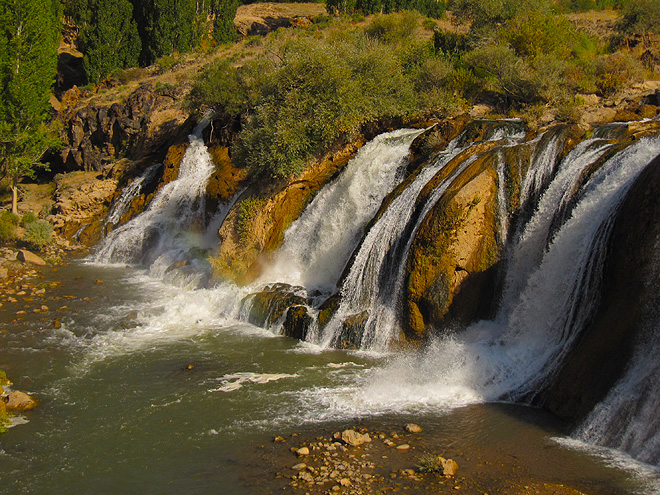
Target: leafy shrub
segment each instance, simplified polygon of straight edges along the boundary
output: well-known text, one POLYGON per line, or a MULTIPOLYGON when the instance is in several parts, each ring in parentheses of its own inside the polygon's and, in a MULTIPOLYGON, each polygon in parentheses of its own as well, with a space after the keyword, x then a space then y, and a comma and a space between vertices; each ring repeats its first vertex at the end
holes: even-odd
POLYGON ((236 116, 240 114, 245 107, 246 94, 241 80, 236 69, 227 61, 223 60, 206 68, 195 84, 186 101, 186 105, 189 110, 213 109, 218 115, 236 116))
POLYGON ((453 58, 457 57, 462 53, 466 51, 471 47, 467 36, 463 34, 439 30, 434 32, 433 45, 437 53, 449 58, 453 58))
POLYGON ((431 18, 427 18, 422 21, 422 26, 427 30, 433 30, 437 27, 437 23, 432 19, 431 18))
POLYGON ((629 0, 623 5, 621 18, 617 24, 616 29, 623 33, 630 34, 641 34, 660 33, 660 0, 629 0))
POLYGON ((38 218, 35 214, 31 212, 26 212, 21 219, 20 224, 24 227, 31 223, 32 223, 38 220, 38 218))
POLYGON ((511 47, 501 44, 493 44, 481 47, 467 54, 464 59, 466 66, 472 69, 477 77, 482 80, 486 88, 501 94, 514 105, 537 102, 541 96, 538 86, 535 84, 533 70, 525 61, 517 56, 511 47))
POLYGON ((158 68, 158 72, 162 74, 172 69, 178 64, 178 59, 171 55, 164 55, 156 60, 155 64, 158 68))
POLYGON ((16 225, 11 222, 6 220, 4 217, 0 217, 0 242, 6 242, 11 241, 13 238, 14 240, 16 225))
POLYGON ((37 221, 27 225, 23 238, 30 248, 37 250, 41 250, 52 241, 53 226, 49 222, 42 220, 37 221))
POLYGON ((417 30, 419 24, 420 16, 413 12, 402 12, 402 13, 386 15, 377 15, 366 28, 364 33, 369 37, 387 43, 399 43, 411 38, 417 30))
MULTIPOLYGON (((287 44, 282 51, 281 64, 269 64, 265 62, 248 63, 237 75, 237 86, 243 89, 245 108, 248 114, 234 149, 237 163, 270 176, 282 177, 298 174, 306 162, 338 138, 349 135, 357 131, 362 123, 381 117, 400 116, 410 112, 415 100, 411 86, 403 71, 400 61, 392 49, 377 42, 369 42, 363 38, 347 39, 347 41, 328 44, 311 40, 298 40, 287 44)), ((233 98, 237 89, 226 93, 233 98)))
POLYGON ((602 56, 595 60, 594 69, 594 82, 599 92, 605 97, 611 96, 617 93, 631 78, 633 74, 639 71, 639 63, 635 61, 630 57, 618 52, 611 55, 602 56))
POLYGON ((418 463, 418 468, 421 473, 443 473, 443 466, 439 456, 429 453, 425 453, 420 456, 418 463))
POLYGON ((454 0, 449 3, 448 7, 459 20, 467 21, 471 21, 473 30, 480 31, 486 30, 502 24, 523 12, 537 10, 548 10, 551 6, 551 2, 547 0, 454 0))
POLYGON ((0 220, 1 220, 6 223, 10 224, 16 227, 20 224, 20 218, 15 214, 9 211, 4 211, 0 216, 0 220))
POLYGON ((508 22, 504 28, 499 31, 499 37, 506 42, 515 50, 516 54, 522 57, 536 57, 542 54, 551 54, 561 59, 568 59, 574 51, 574 46, 577 38, 575 30, 569 20, 557 15, 533 11, 519 15, 508 22))

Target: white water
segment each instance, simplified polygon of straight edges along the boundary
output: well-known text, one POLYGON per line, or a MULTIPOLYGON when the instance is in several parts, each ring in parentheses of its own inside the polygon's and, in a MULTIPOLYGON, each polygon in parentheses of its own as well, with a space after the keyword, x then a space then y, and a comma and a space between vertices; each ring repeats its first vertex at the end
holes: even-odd
POLYGON ((602 259, 590 260, 592 254, 599 252, 606 238, 605 229, 613 211, 643 167, 660 151, 660 139, 644 139, 609 159, 589 181, 581 199, 574 209, 571 217, 558 232, 538 266, 527 279, 525 288, 517 300, 501 310, 497 320, 479 322, 456 336, 449 336, 436 341, 420 357, 401 356, 389 366, 379 370, 364 388, 365 395, 373 406, 395 409, 412 407, 416 404, 443 406, 526 397, 554 370, 571 344, 595 297, 585 285, 590 285, 602 259), (581 287, 587 291, 578 297, 575 290, 581 287))
MULTIPOLYGON (((612 157, 580 188, 582 173, 611 147, 605 140, 596 137, 577 146, 555 170, 551 156, 556 153, 556 143, 551 139, 535 157, 525 181, 526 196, 540 195, 536 211, 510 248, 505 295, 496 319, 474 324, 461 334, 435 341, 421 355, 397 357, 387 366, 359 374, 359 385, 316 390, 312 401, 323 404, 329 417, 362 414, 443 409, 476 402, 529 399, 560 364, 597 299, 598 279, 603 258, 603 250, 615 209, 640 171, 660 150, 660 139, 644 139, 612 157)), ((418 193, 440 169, 460 152, 457 139, 432 165, 423 169, 413 183, 394 201, 364 239, 341 290, 340 308, 322 335, 316 335, 314 342, 324 348, 336 342, 342 319, 365 310, 370 314, 360 346, 364 349, 384 350, 398 336, 396 313, 401 291, 400 275, 414 230, 454 177, 470 163, 466 159, 450 179, 430 197, 410 229, 418 193), (407 239, 401 240, 402 232, 412 232, 407 239)), ((630 396, 655 399, 659 392, 648 384, 660 384, 660 369, 655 363, 656 347, 646 345, 646 354, 594 413, 579 435, 589 442, 613 444, 655 464, 658 459, 644 452, 658 452, 657 404, 651 400, 631 401, 630 396), (627 421, 630 428, 617 427, 627 421)), ((194 137, 173 190, 161 198, 159 193, 147 212, 125 226, 98 252, 97 261, 136 262, 144 253, 134 247, 131 236, 142 237, 152 228, 174 235, 156 248, 160 274, 177 257, 163 257, 194 245, 189 234, 181 235, 204 211, 199 199, 205 188, 177 190, 193 174, 204 187, 212 169, 196 175, 192 170, 203 169, 208 156, 203 145, 193 153, 194 137)), ((172 293, 162 304, 162 316, 154 323, 151 313, 142 314, 137 328, 100 337, 97 348, 103 355, 109 349, 129 353, 160 339, 183 340, 208 333, 209 329, 230 326, 238 316, 235 303, 247 293, 230 286, 223 286, 214 289, 172 293)), ((339 189, 320 194, 318 207, 313 203, 284 243, 283 260, 294 259, 292 272, 279 268, 267 277, 313 287, 327 287, 335 282, 354 241, 343 237, 336 248, 317 240, 331 237, 333 221, 326 222, 320 212, 347 224, 351 215, 332 217, 329 212, 342 209, 344 203, 339 189), (324 257, 295 244, 302 238, 317 239, 316 247, 335 263, 335 273, 315 273, 314 264, 323 262, 324 257)), ((252 381, 252 375, 227 375, 217 389, 223 392, 252 381)), ((391 161, 387 177, 395 185, 402 163, 391 161)), ((356 171, 342 185, 349 189, 353 181, 370 180, 356 171)), ((377 200, 368 200, 369 208, 378 209, 377 200)), ((220 224, 227 212, 223 210, 216 218, 220 224)), ((385 188, 374 197, 386 194, 385 188)))
POLYGON ((152 180, 156 172, 163 164, 156 164, 147 168, 140 176, 136 178, 127 186, 123 190, 120 196, 114 202, 106 218, 105 223, 115 225, 119 223, 123 215, 127 212, 135 198, 141 193, 144 186, 152 180))
POLYGON ((332 290, 348 259, 360 240, 365 226, 375 215, 383 199, 403 178, 408 160, 410 144, 423 130, 402 129, 380 135, 364 146, 350 162, 337 180, 323 188, 301 215, 285 232, 285 239, 272 264, 261 277, 261 282, 279 281, 312 289, 332 290))
MULTIPOLYGON (((391 204, 366 235, 340 290, 341 298, 339 307, 321 334, 312 338, 323 347, 336 345, 341 335, 344 319, 366 312, 366 319, 358 347, 375 351, 384 351, 399 338, 398 314, 403 288, 405 269, 405 261, 416 231, 423 220, 451 184, 454 178, 458 176, 478 157, 472 153, 447 177, 435 189, 423 205, 415 223, 411 225, 418 197, 425 185, 443 168, 474 143, 469 143, 463 147, 458 147, 464 137, 461 133, 437 157, 433 165, 423 168, 415 179, 391 204)), ((508 126, 504 122, 484 138, 488 141, 514 141, 524 137, 515 126, 508 126)))
POLYGON ((204 196, 207 182, 214 170, 214 165, 200 134, 208 122, 202 121, 190 137, 190 144, 180 165, 178 178, 162 187, 152 201, 147 210, 126 224, 113 231, 105 238, 93 258, 95 262, 151 265, 160 255, 167 254, 169 261, 180 256, 171 256, 173 252, 183 253, 196 246, 201 226, 194 223, 203 220, 205 203, 204 196))

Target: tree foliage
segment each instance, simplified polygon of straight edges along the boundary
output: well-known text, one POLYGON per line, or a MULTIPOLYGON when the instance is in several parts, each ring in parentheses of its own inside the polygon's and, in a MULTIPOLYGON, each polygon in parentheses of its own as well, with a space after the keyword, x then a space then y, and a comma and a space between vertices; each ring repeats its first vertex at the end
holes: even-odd
POLYGON ((43 166, 39 161, 46 150, 56 142, 47 124, 51 88, 55 79, 57 59, 57 47, 59 40, 60 19, 59 2, 52 0, 5 0, 0 7, 0 169, 3 176, 10 179, 13 192, 12 210, 16 211, 18 181, 25 176, 33 176, 36 167, 43 166))
POLYGON ((89 24, 83 26, 81 37, 84 54, 84 66, 88 81, 97 82, 104 78, 114 70, 131 67, 137 65, 141 48, 141 44, 136 24, 132 16, 133 8, 129 0, 90 0, 89 11, 89 24))
POLYGON ((68 0, 65 5, 65 14, 71 17, 81 29, 81 38, 85 69, 90 82, 97 83, 115 71, 139 65, 145 66, 153 64, 159 58, 176 52, 183 53, 193 50, 212 32, 216 42, 236 41, 236 34, 233 23, 239 0, 68 0))
POLYGON ((386 14, 408 10, 414 10, 428 17, 439 18, 443 15, 446 9, 446 4, 445 0, 326 0, 326 8, 330 14, 350 14, 359 12, 365 15, 382 13, 386 14))

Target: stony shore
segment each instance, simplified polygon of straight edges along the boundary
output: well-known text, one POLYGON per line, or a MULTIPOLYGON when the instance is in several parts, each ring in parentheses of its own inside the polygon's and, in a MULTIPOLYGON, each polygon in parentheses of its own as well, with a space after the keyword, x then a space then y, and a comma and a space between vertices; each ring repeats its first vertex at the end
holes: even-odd
MULTIPOLYGON (((398 493, 421 494, 453 493, 475 495, 499 494, 516 495, 598 495, 606 493, 600 487, 589 491, 561 480, 561 476, 541 479, 529 470, 524 459, 518 459, 510 454, 494 454, 490 451, 469 454, 458 445, 442 445, 432 432, 425 432, 423 425, 405 424, 394 427, 386 422, 379 424, 377 419, 366 427, 360 424, 349 425, 341 432, 320 426, 315 433, 279 435, 274 437, 272 444, 258 446, 270 480, 266 493, 288 493, 304 495, 329 495, 338 494, 357 495, 398 493)), ((248 485, 256 481, 246 479, 248 485)))

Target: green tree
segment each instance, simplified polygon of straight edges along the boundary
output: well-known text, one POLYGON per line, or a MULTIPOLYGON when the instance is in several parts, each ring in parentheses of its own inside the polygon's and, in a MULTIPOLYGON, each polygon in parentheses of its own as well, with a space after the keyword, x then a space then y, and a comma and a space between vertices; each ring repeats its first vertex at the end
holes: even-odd
MULTIPOLYGON (((198 15, 198 7, 199 3, 194 0, 132 0, 135 20, 137 24, 142 45, 140 60, 141 65, 150 65, 158 58, 164 55, 169 55, 175 51, 188 52, 197 44, 197 32, 195 28, 198 15)), ((208 12, 200 9, 199 16, 206 16, 208 12)))
POLYGON ((10 179, 12 191, 12 211, 17 212, 18 184, 22 177, 35 175, 35 167, 47 166, 39 162, 45 151, 56 142, 47 125, 50 96, 56 73, 57 49, 60 27, 60 4, 55 0, 1 0, 0 6, 0 170, 3 176, 10 179))
POLYGON ((214 19, 214 27, 213 34, 216 41, 220 43, 234 42, 237 38, 237 34, 234 25, 234 21, 239 3, 238 0, 213 0, 211 7, 211 13, 214 19))
MULTIPOLYGON (((133 16, 133 9, 131 3, 127 0, 91 0, 89 8, 89 24, 82 26, 81 38, 83 45, 84 58, 83 63, 89 82, 98 82, 117 69, 131 67, 137 65, 141 47, 141 43, 133 16)), ((81 15, 87 15, 87 11, 81 9, 81 15)))

